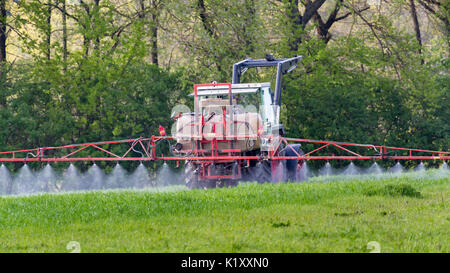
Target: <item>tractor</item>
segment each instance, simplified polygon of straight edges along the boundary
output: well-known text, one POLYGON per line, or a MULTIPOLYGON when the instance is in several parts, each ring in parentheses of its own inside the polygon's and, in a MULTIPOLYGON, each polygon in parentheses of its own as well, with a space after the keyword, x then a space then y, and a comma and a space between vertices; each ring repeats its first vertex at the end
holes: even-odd
POLYGON ((275 183, 290 180, 303 180, 301 169, 303 165, 303 159, 273 159, 274 156, 293 156, 304 155, 299 144, 286 144, 281 141, 280 137, 284 136, 284 128, 280 121, 280 116, 282 85, 282 76, 294 69, 302 58, 301 56, 285 59, 276 59, 271 55, 266 55, 265 59, 259 60, 247 59, 233 65, 233 72, 232 83, 215 83, 194 85, 194 91, 190 96, 194 98, 194 112, 172 113, 176 118, 175 130, 172 135, 177 142, 172 149, 175 153, 186 155, 190 158, 185 160, 185 181, 188 188, 210 188, 237 185, 239 180, 275 183), (274 93, 270 83, 240 83, 241 77, 247 69, 254 67, 276 67, 277 73, 274 93))

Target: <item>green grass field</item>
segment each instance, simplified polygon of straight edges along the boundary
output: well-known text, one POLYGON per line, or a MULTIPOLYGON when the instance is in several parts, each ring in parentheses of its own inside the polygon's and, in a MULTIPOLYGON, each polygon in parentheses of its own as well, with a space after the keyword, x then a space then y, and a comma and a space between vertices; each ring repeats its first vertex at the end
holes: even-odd
POLYGON ((186 191, 181 185, 164 190, 91 192, 66 194, 49 194, 21 197, 0 197, 0 252, 69 252, 66 247, 71 240, 79 242, 82 252, 370 252, 367 246, 370 241, 378 241, 382 252, 450 252, 450 175, 437 171, 428 171, 422 174, 413 174, 375 179, 368 177, 356 178, 346 181, 336 177, 327 182, 318 178, 306 183, 267 184, 263 185, 248 183, 234 188, 186 191))

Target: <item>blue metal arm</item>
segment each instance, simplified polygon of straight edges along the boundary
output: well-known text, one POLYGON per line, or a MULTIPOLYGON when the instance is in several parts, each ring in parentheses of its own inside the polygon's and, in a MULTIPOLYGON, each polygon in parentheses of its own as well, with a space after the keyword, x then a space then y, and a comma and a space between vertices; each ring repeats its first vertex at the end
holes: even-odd
POLYGON ((255 67, 266 67, 277 66, 277 74, 275 88, 274 100, 274 104, 281 106, 281 91, 282 75, 286 74, 295 68, 297 63, 302 60, 302 56, 284 59, 273 59, 269 54, 265 60, 254 60, 250 59, 250 58, 234 64, 233 69, 232 84, 240 83, 240 79, 242 75, 248 68, 255 67))

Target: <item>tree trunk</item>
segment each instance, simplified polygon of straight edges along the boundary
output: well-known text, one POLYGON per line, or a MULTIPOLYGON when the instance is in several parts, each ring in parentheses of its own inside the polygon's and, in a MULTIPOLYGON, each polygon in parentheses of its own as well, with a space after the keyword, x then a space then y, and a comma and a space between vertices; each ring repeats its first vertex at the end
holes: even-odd
POLYGON ((290 20, 290 31, 292 36, 289 42, 289 48, 291 52, 297 52, 297 51, 302 39, 299 33, 299 32, 298 28, 302 28, 302 17, 299 10, 299 6, 298 0, 290 0, 288 9, 287 14, 288 12, 288 17, 290 20))
MULTIPOLYGON (((84 57, 85 58, 87 58, 89 56, 90 44, 91 41, 90 40, 85 33, 82 34, 83 38, 84 57)), ((89 5, 85 4, 83 0, 79 0, 80 3, 83 7, 86 13, 89 18, 90 21, 92 17, 92 15, 91 17, 89 5)), ((82 24, 84 31, 88 31, 88 26, 87 26, 84 24, 82 24)))
POLYGON ((66 0, 62 0, 62 11, 63 9, 62 16, 62 24, 63 38, 62 36, 63 42, 63 55, 64 67, 64 71, 66 71, 67 67, 66 68, 67 62, 67 57, 68 53, 67 46, 67 38, 68 40, 67 33, 67 26, 66 7, 66 0))
POLYGON ((158 15, 156 14, 157 10, 154 9, 152 12, 152 24, 150 28, 151 32, 151 55, 152 63, 158 66, 158 15))
MULTIPOLYGON (((100 40, 99 33, 96 33, 95 44, 94 49, 99 50, 100 46, 100 40)), ((94 0, 94 3, 98 10, 95 12, 100 12, 99 9, 99 4, 100 0, 94 0)))
POLYGON ((151 3, 152 7, 151 14, 151 18, 152 20, 150 28, 151 34, 151 55, 152 63, 158 66, 159 62, 158 57, 159 59, 158 50, 158 40, 159 20, 159 9, 157 0, 152 0, 151 3))
MULTIPOLYGON (((415 5, 414 0, 410 0, 410 7, 411 15, 413 22, 416 39, 417 40, 419 44, 419 48, 418 51, 419 55, 422 55, 422 44, 421 37, 420 26, 418 21, 416 8, 415 5)), ((421 64, 424 64, 424 60, 422 56, 421 57, 421 64)))
MULTIPOLYGON (((204 28, 208 35, 211 39, 217 39, 219 38, 216 32, 215 33, 214 25, 210 16, 207 12, 206 7, 204 0, 198 0, 197 3, 197 7, 199 12, 199 16, 201 20, 203 28, 204 28)), ((218 55, 215 59, 214 65, 218 68, 216 69, 220 72, 224 71, 222 69, 221 61, 224 57, 219 54, 218 55)))
POLYGON ((320 7, 324 4, 325 0, 319 0, 311 1, 309 0, 304 3, 305 8, 303 14, 300 13, 299 4, 299 0, 289 0, 287 10, 287 15, 290 20, 289 23, 290 27, 289 31, 292 36, 289 40, 289 47, 291 52, 295 52, 297 51, 302 39, 301 35, 306 26, 311 19, 317 12, 320 7))
POLYGON ((215 37, 215 34, 212 26, 211 19, 207 13, 206 11, 206 7, 204 1, 205 0, 198 0, 197 5, 199 9, 199 15, 202 22, 203 27, 211 37, 215 37))
POLYGON ((448 17, 450 5, 449 5, 445 1, 442 5, 440 1, 431 0, 418 0, 419 3, 426 11, 434 16, 443 23, 443 30, 446 36, 447 40, 447 50, 450 51, 450 28, 449 17, 448 17))
POLYGON ((6 38, 7 40, 6 33, 6 0, 0 0, 0 79, 2 78, 3 74, 4 64, 6 61, 6 38))
POLYGON ((47 14, 47 21, 46 40, 46 46, 47 46, 46 50, 47 50, 46 54, 46 58, 49 60, 50 60, 51 54, 51 30, 52 32, 51 23, 52 9, 52 5, 51 1, 53 0, 48 0, 47 5, 48 3, 47 14))
MULTIPOLYGON (((151 20, 149 28, 151 40, 150 41, 150 54, 152 63, 158 66, 159 64, 158 42, 159 20, 158 2, 155 0, 150 1, 151 9, 151 20)), ((146 8, 143 0, 139 0, 137 3, 138 10, 138 17, 146 22, 147 22, 146 18, 147 18, 146 8)))
POLYGON ((245 17, 245 23, 243 26, 243 33, 245 44, 246 55, 252 55, 250 54, 254 52, 255 43, 254 36, 253 32, 252 27, 255 23, 254 24, 255 19, 256 11, 254 0, 245 0, 245 9, 248 16, 245 17))
POLYGON ((331 34, 329 31, 333 24, 338 21, 344 19, 349 16, 352 12, 348 12, 342 16, 339 17, 337 16, 341 8, 343 1, 344 0, 337 0, 333 10, 329 15, 325 22, 317 10, 316 11, 313 16, 314 21, 317 23, 316 29, 319 37, 326 43, 328 43, 331 38, 331 34))

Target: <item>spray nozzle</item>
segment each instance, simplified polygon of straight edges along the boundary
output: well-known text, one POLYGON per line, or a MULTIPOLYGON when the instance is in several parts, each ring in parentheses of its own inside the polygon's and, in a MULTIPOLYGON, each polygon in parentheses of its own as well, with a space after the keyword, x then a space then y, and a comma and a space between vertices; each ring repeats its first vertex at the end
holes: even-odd
POLYGON ((213 176, 214 176, 216 172, 215 171, 215 163, 213 163, 215 162, 211 163, 209 169, 210 167, 209 172, 210 170, 210 175, 213 176))
POLYGON ((233 179, 237 179, 238 177, 239 169, 239 165, 237 161, 235 161, 233 165, 232 173, 233 175, 233 179))

